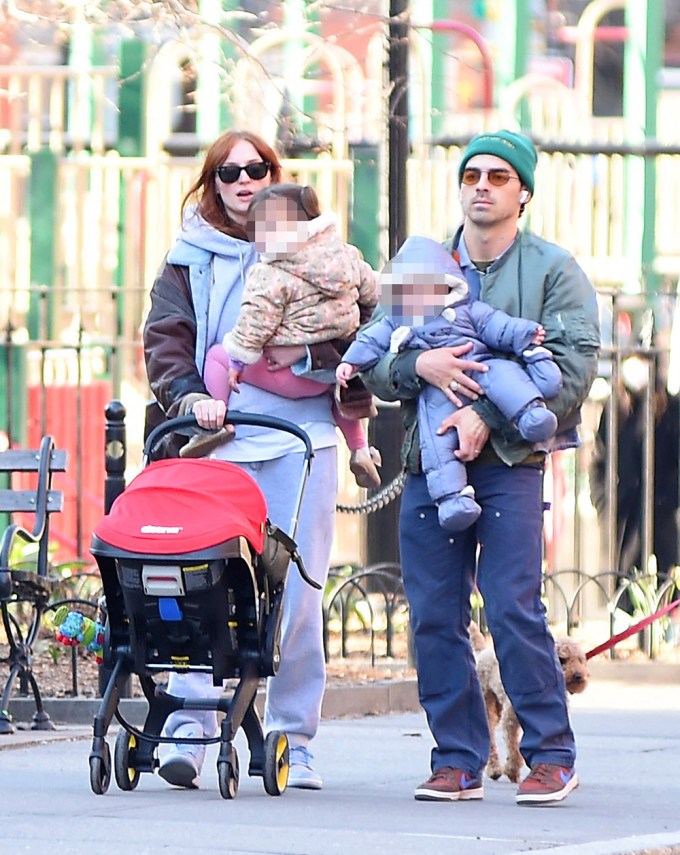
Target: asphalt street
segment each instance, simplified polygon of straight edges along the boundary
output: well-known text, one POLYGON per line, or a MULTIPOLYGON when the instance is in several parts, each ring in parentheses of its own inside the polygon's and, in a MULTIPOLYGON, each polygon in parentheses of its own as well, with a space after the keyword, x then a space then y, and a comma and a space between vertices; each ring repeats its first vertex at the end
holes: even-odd
POLYGON ((315 763, 325 780, 322 792, 288 790, 279 797, 267 796, 259 778, 248 778, 246 741, 239 735, 236 744, 241 758, 241 784, 235 801, 224 801, 219 794, 216 771, 217 746, 210 747, 200 791, 170 789, 157 775, 143 775, 135 792, 119 792, 114 782, 105 796, 94 796, 88 783, 89 728, 65 725, 43 743, 40 733, 5 737, 0 749, 0 852, 4 855, 54 852, 65 855, 122 853, 232 853, 236 855, 321 855, 369 852, 375 855, 429 855, 434 852, 504 855, 523 852, 589 855, 680 852, 680 685, 593 680, 585 694, 572 698, 572 718, 579 745, 578 769, 581 785, 562 806, 536 808, 518 807, 514 801, 516 786, 506 781, 485 781, 485 798, 482 802, 442 803, 415 802, 412 791, 427 775, 431 741, 422 712, 324 720, 314 745, 315 763))

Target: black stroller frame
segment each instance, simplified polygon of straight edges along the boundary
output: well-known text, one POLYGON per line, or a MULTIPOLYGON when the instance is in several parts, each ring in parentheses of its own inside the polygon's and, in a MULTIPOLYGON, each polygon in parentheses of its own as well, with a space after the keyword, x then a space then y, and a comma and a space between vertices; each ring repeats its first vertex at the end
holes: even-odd
MULTIPOLYGON (((232 742, 242 726, 250 752, 249 775, 262 777, 266 793, 279 796, 286 788, 289 768, 287 735, 277 730, 265 736, 255 704, 261 678, 276 675, 280 659, 279 640, 285 582, 290 562, 295 564, 304 580, 315 588, 321 587, 307 575, 294 540, 299 513, 313 453, 309 436, 297 425, 275 417, 229 412, 224 424, 245 425, 281 430, 300 438, 305 448, 303 467, 294 506, 290 534, 282 531, 267 519, 262 553, 258 554, 244 536, 232 537, 214 546, 193 551, 154 555, 125 550, 93 534, 91 549, 101 572, 105 600, 104 613, 105 635, 101 685, 105 687, 99 709, 94 718, 92 747, 89 758, 90 784, 94 794, 104 794, 110 785, 112 769, 111 756, 106 737, 114 716, 121 726, 114 745, 113 772, 119 789, 134 791, 142 773, 154 773, 160 765, 157 754, 159 744, 220 744, 217 766, 220 793, 226 800, 236 797, 239 781, 239 758, 232 742), (199 671, 212 673, 215 686, 227 679, 239 678, 232 692, 217 698, 187 698, 169 694, 153 675, 174 670, 180 673, 199 671), (214 710, 224 713, 218 736, 184 739, 161 735, 167 716, 178 710, 214 710), (118 708, 132 674, 137 676, 149 708, 141 730, 127 722, 118 708), (182 618, 163 616, 168 591, 181 605, 182 618)), ((149 433, 144 449, 144 465, 149 464, 161 439, 170 433, 197 427, 194 415, 169 420, 149 433)), ((180 465, 189 466, 198 461, 183 460, 180 465)))

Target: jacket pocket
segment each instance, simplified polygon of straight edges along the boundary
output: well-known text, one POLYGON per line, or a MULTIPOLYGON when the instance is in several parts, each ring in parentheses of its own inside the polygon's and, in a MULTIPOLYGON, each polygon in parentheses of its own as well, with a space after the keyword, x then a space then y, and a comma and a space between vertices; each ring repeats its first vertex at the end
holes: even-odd
POLYGON ((587 351, 599 350, 601 344, 598 327, 584 311, 579 309, 568 309, 554 314, 552 321, 559 337, 564 339, 568 345, 576 349, 587 351))

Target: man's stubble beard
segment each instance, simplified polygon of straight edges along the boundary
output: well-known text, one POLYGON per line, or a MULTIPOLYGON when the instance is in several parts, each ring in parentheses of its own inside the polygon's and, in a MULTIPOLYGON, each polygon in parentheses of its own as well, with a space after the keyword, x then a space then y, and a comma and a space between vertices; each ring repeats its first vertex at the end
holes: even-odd
POLYGON ((481 209, 477 209, 470 205, 466 214, 464 211, 465 219, 475 226, 481 229, 490 229, 504 223, 512 218, 514 220, 516 216, 515 212, 504 214, 500 212, 496 206, 481 209))

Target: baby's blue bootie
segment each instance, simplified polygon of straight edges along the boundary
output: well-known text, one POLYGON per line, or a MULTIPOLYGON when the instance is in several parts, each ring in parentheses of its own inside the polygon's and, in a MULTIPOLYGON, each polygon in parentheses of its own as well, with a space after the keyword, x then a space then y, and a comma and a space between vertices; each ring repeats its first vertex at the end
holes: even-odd
POLYGON ((522 437, 530 442, 536 442, 545 440, 553 436, 557 429, 557 419, 553 412, 548 409, 543 403, 537 404, 528 408, 519 418, 517 424, 518 429, 522 437))
POLYGON ((475 500, 475 492, 471 486, 467 486, 458 493, 448 497, 440 502, 438 508, 439 524, 447 531, 456 532, 464 530, 473 524, 481 514, 481 508, 475 500))

